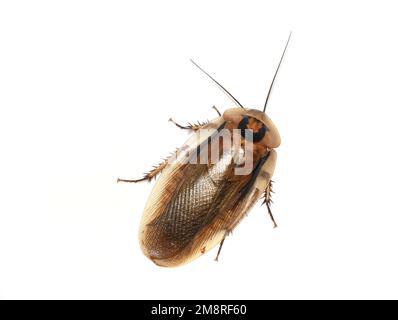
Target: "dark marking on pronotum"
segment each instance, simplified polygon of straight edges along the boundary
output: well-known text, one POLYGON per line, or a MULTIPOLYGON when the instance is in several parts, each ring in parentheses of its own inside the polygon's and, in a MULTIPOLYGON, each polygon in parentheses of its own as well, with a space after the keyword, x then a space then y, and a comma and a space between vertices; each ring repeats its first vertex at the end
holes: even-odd
MULTIPOLYGON (((268 129, 263 123, 261 127, 257 132, 253 132, 253 142, 256 143, 260 141, 261 141, 265 134, 268 129)), ((246 133, 245 129, 251 129, 249 128, 248 127, 249 121, 249 117, 245 115, 239 124, 238 127, 241 131, 241 136, 244 138, 246 138, 246 133)))

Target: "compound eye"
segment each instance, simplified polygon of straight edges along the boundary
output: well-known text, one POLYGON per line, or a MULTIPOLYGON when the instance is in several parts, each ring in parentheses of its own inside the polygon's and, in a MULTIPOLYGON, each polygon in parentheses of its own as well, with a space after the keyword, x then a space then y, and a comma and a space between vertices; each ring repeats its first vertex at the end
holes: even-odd
POLYGON ((241 131, 241 135, 244 139, 245 137, 245 129, 251 129, 253 132, 253 142, 258 142, 263 139, 264 136, 267 130, 267 127, 261 122, 256 119, 252 118, 249 119, 249 117, 245 115, 239 124, 238 127, 241 131))

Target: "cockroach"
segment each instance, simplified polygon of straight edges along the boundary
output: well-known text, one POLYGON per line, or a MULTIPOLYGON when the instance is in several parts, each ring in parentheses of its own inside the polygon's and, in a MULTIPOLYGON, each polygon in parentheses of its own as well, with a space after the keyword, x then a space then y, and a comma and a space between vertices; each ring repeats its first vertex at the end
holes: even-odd
POLYGON ((209 74, 192 60, 193 64, 208 76, 232 101, 237 106, 227 110, 222 114, 214 107, 219 116, 211 121, 183 126, 170 119, 179 128, 193 132, 187 142, 172 155, 146 174, 140 179, 134 180, 118 179, 118 182, 131 182, 150 181, 160 174, 146 204, 139 228, 139 242, 143 253, 157 265, 165 267, 173 267, 185 264, 197 258, 219 244, 216 260, 217 261, 225 239, 259 199, 263 196, 269 215, 275 227, 277 226, 271 211, 272 176, 276 165, 277 154, 275 150, 282 142, 277 128, 265 112, 274 83, 288 46, 291 35, 290 34, 268 91, 263 110, 245 108, 235 97, 209 74), (244 168, 250 168, 245 172, 237 172, 244 168))

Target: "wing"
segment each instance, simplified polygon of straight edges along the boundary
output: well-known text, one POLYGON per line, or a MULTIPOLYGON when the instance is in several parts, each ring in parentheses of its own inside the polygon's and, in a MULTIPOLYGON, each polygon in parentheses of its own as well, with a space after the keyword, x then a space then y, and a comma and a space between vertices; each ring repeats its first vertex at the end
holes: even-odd
MULTIPOLYGON (((222 150, 219 161, 214 164, 192 164, 188 163, 169 166, 163 173, 155 186, 145 209, 140 229, 140 243, 145 254, 157 264, 165 266, 174 266, 189 262, 218 244, 239 222, 259 198, 270 178, 269 175, 265 177, 262 170, 270 155, 270 150, 264 155, 258 155, 251 174, 238 176, 234 175, 235 164, 233 160, 235 153, 240 151, 232 149, 222 150)), ((182 149, 195 150, 207 139, 217 134, 224 125, 223 120, 219 118, 209 123, 210 130, 207 136, 199 138, 195 134, 182 149)))

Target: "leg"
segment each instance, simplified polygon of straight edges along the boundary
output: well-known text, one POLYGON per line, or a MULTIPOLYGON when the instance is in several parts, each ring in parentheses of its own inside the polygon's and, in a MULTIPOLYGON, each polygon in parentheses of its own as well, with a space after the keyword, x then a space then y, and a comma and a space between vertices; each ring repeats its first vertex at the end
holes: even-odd
POLYGON ((187 126, 184 126, 177 123, 171 118, 168 120, 173 123, 178 127, 181 129, 192 130, 192 131, 196 131, 203 127, 204 125, 208 123, 208 121, 203 123, 199 122, 196 123, 198 124, 190 124, 189 122, 187 126))
POLYGON ((273 216, 270 206, 272 202, 271 195, 272 192, 273 194, 272 185, 272 181, 271 179, 264 193, 264 200, 263 204, 265 203, 267 207, 268 212, 273 223, 275 229, 277 226, 277 225, 273 216))
POLYGON ((224 237, 221 242, 219 246, 219 247, 216 258, 215 257, 215 261, 219 262, 218 261, 218 258, 220 254, 223 244, 225 240, 225 237, 224 237))
POLYGON ((143 181, 148 180, 149 182, 154 178, 164 169, 167 164, 167 161, 164 161, 164 162, 155 167, 152 170, 145 174, 143 178, 135 180, 120 179, 120 178, 117 179, 117 183, 121 182, 134 183, 143 181))
MULTIPOLYGON (((174 119, 170 118, 169 121, 176 125, 178 128, 188 130, 196 131, 200 129, 210 121, 203 122, 199 122, 199 121, 195 124, 188 123, 188 125, 186 126, 181 125, 173 120, 174 119)), ((221 115, 221 114, 217 108, 216 107, 216 106, 211 107, 217 112, 220 117, 221 115)))
POLYGON ((220 117, 221 115, 220 111, 216 108, 216 106, 211 107, 217 112, 220 117))
POLYGON ((255 181, 255 185, 260 192, 264 193, 264 200, 263 204, 265 203, 267 207, 268 212, 273 223, 274 223, 274 227, 278 227, 273 217, 270 206, 272 202, 271 197, 272 190, 272 186, 273 182, 272 182, 271 178, 274 172, 275 167, 277 158, 277 154, 275 150, 271 149, 268 156, 266 161, 261 168, 260 172, 255 181))
POLYGON ((154 168, 152 170, 145 174, 143 178, 135 180, 120 179, 120 178, 117 179, 117 183, 121 182, 134 183, 143 181, 148 180, 148 182, 149 182, 159 174, 160 174, 162 170, 166 167, 171 156, 178 152, 178 148, 177 151, 169 157, 165 159, 164 160, 164 161, 157 166, 154 166, 154 168))

